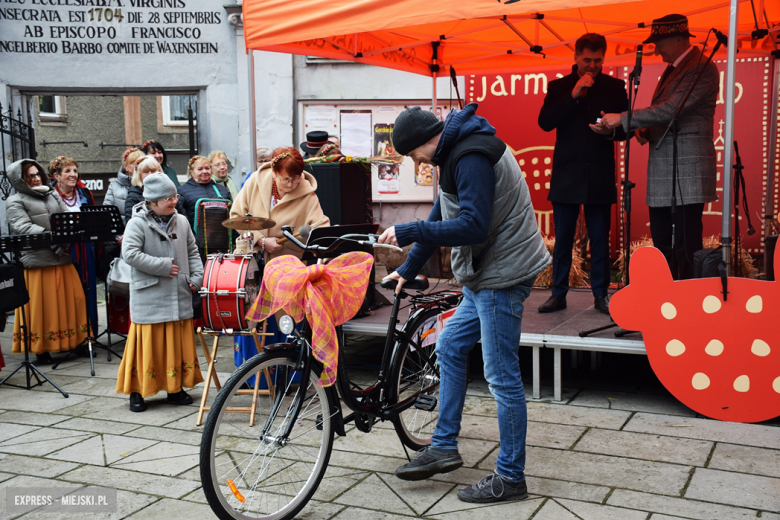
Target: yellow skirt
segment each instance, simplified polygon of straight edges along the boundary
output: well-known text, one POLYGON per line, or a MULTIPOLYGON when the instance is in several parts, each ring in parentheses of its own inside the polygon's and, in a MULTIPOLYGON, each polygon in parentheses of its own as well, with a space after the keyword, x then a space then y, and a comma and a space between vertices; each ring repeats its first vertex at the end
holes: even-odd
POLYGON ((126 342, 124 354, 118 371, 116 392, 123 394, 140 393, 144 398, 152 396, 163 390, 172 393, 178 392, 184 387, 193 387, 204 380, 201 373, 197 354, 192 319, 153 324, 139 324, 131 323, 126 342))
MULTIPOLYGON (((24 306, 30 338, 30 351, 36 354, 62 352, 71 350, 80 344, 87 336, 87 325, 85 296, 79 276, 74 266, 68 265, 24 269, 24 274, 30 301, 24 306)), ((21 336, 21 327, 22 319, 21 308, 17 308, 15 314, 12 353, 24 352, 24 346, 21 336)))

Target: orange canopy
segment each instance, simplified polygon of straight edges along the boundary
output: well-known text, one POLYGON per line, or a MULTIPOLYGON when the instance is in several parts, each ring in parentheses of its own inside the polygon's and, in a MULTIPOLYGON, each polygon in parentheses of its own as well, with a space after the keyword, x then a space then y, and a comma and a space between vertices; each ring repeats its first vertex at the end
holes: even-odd
MULTIPOLYGON (((608 42, 607 65, 627 65, 633 62, 637 45, 648 37, 652 20, 671 13, 686 14, 696 43, 703 43, 711 27, 728 33, 729 2, 724 0, 645 0, 634 2, 615 0, 578 0, 573 8, 570 0, 339 0, 315 2, 308 0, 243 0, 243 19, 246 48, 353 61, 427 75, 447 73, 450 65, 460 74, 506 73, 526 68, 541 70, 571 64, 574 41, 587 31, 606 35, 608 42)), ((752 0, 760 28, 770 28, 770 33, 753 40, 751 33, 756 29, 753 9, 749 1, 742 0, 739 11, 738 57, 766 56, 780 45, 780 1, 752 0)), ((652 46, 645 46, 645 54, 651 54, 652 46)))

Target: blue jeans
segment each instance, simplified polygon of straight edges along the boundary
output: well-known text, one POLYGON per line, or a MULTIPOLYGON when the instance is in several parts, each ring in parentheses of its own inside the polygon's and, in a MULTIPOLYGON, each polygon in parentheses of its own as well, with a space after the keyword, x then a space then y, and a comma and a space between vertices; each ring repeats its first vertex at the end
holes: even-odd
POLYGON ((487 289, 474 292, 464 287, 463 300, 437 340, 436 348, 441 378, 440 385, 439 416, 432 440, 432 447, 457 449, 457 439, 460 429, 467 384, 466 373, 467 355, 481 337, 485 378, 497 403, 500 443, 500 451, 497 461, 497 473, 511 481, 523 481, 526 455, 527 409, 518 356, 523 308, 523 303, 530 293, 534 279, 529 279, 510 288, 495 290, 487 289))

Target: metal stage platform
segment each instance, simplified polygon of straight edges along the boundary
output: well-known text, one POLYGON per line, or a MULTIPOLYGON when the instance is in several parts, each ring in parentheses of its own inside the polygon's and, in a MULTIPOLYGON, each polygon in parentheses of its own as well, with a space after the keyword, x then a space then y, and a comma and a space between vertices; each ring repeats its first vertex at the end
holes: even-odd
MULTIPOLYGON (((533 397, 538 399, 541 395, 540 382, 540 348, 549 348, 554 350, 554 401, 560 401, 562 395, 561 350, 621 353, 646 355, 641 333, 632 333, 626 338, 616 338, 614 332, 622 329, 616 327, 599 332, 583 338, 578 335, 581 331, 593 329, 613 323, 609 317, 596 311, 593 306, 593 297, 589 290, 571 290, 567 296, 567 309, 549 314, 539 314, 537 308, 549 298, 551 293, 549 289, 534 289, 525 303, 520 346, 533 348, 533 397)), ((386 304, 377 309, 373 315, 351 320, 344 325, 343 329, 346 334, 377 336, 385 337, 390 316, 391 307, 386 304)), ((392 302, 392 292, 381 289, 377 284, 377 291, 392 302)), ((398 317, 402 324, 408 315, 402 311, 398 317)), ((441 283, 436 290, 442 290, 452 288, 441 283)))

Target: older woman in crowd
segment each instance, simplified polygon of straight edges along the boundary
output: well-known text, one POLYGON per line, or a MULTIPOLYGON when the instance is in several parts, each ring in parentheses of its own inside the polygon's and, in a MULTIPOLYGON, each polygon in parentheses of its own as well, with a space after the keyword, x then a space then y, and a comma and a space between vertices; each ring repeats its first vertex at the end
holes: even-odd
POLYGON ((123 221, 126 223, 128 216, 124 215, 125 204, 129 191, 132 187, 132 178, 135 160, 144 154, 136 148, 130 148, 124 152, 123 157, 122 166, 116 178, 111 181, 108 187, 104 198, 103 205, 107 206, 112 205, 116 206, 123 215, 123 221))
POLYGON ((173 168, 167 163, 167 154, 162 144, 152 139, 143 142, 141 149, 144 154, 152 156, 160 165, 164 173, 169 177, 176 187, 180 186, 177 175, 173 168))
POLYGON ((218 184, 225 186, 228 190, 232 199, 235 199, 238 192, 238 189, 228 173, 228 163, 226 154, 221 151, 214 151, 209 154, 208 159, 211 165, 213 180, 218 184))
MULTIPOLYGON (((49 176, 54 179, 55 189, 67 208, 68 212, 80 212, 83 205, 95 205, 94 198, 90 190, 84 185, 79 174, 77 161, 71 157, 60 156, 49 162, 49 176)), ((97 302, 96 251, 98 244, 90 242, 80 242, 71 245, 70 251, 82 282, 88 289, 86 293, 88 303, 89 315, 93 334, 97 336, 98 325, 97 302)), ((86 347, 78 353, 83 356, 90 356, 86 347)))
POLYGON ((131 181, 132 186, 128 192, 124 208, 124 214, 127 221, 132 217, 132 210, 134 206, 144 201, 144 179, 149 175, 153 173, 160 172, 164 173, 162 168, 153 156, 149 156, 139 155, 132 166, 133 170, 131 181))
MULTIPOLYGON (((49 249, 25 251, 20 254, 30 301, 24 306, 30 339, 30 351, 36 354, 38 364, 48 364, 52 362, 51 353, 70 351, 77 346, 87 337, 87 325, 85 299, 82 285, 67 246, 53 246, 49 249)), ((51 231, 50 218, 52 214, 68 212, 68 208, 51 185, 48 175, 40 164, 30 159, 23 159, 10 165, 7 172, 10 181, 16 192, 6 201, 6 215, 11 234, 37 234, 51 231)), ((13 352, 22 352, 23 346, 20 327, 22 322, 21 307, 15 310, 13 352)))
POLYGON ((126 227, 122 249, 123 260, 133 268, 130 301, 131 325, 126 344, 125 354, 119 367, 116 392, 130 395, 130 411, 141 412, 148 407, 144 399, 166 389, 168 402, 179 405, 192 404, 192 398, 183 390, 183 386, 192 387, 203 381, 197 357, 193 325, 192 294, 198 291, 203 281, 203 268, 192 231, 186 218, 176 212, 177 195, 176 188, 164 173, 158 172, 147 177, 144 182, 144 203, 134 207, 132 216, 126 227))
MULTIPOLYGON (((301 257, 303 251, 289 242, 281 244, 277 241, 283 237, 280 226, 289 225, 299 229, 302 225, 320 223, 325 226, 329 221, 323 212, 316 194, 317 183, 314 177, 304 170, 304 160, 294 147, 276 148, 271 161, 262 165, 257 172, 250 177, 238 195, 231 209, 231 218, 243 217, 247 213, 257 217, 271 218, 277 224, 271 229, 251 232, 253 250, 259 252, 268 259, 287 254, 301 257)), ((239 337, 235 340, 234 359, 237 367, 257 353, 252 337, 239 337)), ((277 334, 276 341, 271 338, 267 339, 267 344, 283 340, 273 318, 269 318, 267 332, 277 334)), ((251 252, 247 235, 237 241, 236 250, 238 254, 251 252)))
POLYGON ((194 156, 189 160, 187 174, 189 178, 187 182, 178 188, 178 192, 180 196, 178 211, 186 216, 191 225, 194 229, 196 208, 198 200, 203 199, 221 199, 232 200, 228 189, 223 185, 215 183, 212 177, 211 163, 207 157, 201 156, 194 156))

